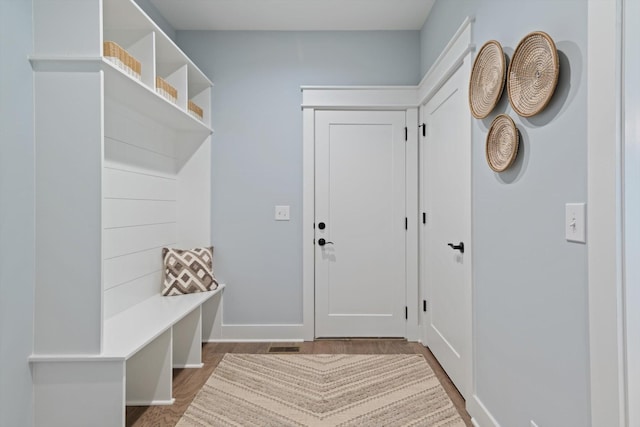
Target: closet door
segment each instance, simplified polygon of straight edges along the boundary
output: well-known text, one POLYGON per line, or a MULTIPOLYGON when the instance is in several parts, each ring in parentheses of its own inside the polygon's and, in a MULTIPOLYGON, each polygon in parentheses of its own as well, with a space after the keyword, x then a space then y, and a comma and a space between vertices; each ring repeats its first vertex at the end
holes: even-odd
POLYGON ((464 397, 468 397, 471 386, 472 328, 471 321, 472 295, 471 194, 471 134, 467 98, 467 70, 462 66, 422 108, 422 118, 427 128, 420 147, 423 165, 421 194, 425 216, 422 238, 422 254, 423 290, 428 302, 425 324, 426 343, 464 397))

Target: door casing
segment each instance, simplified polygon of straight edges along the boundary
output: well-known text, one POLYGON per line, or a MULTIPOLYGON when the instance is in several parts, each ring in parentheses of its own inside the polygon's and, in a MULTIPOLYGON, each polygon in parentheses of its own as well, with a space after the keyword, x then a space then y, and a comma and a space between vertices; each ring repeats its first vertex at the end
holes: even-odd
POLYGON ((303 98, 303 320, 304 340, 313 340, 315 335, 315 304, 314 300, 315 262, 314 230, 315 210, 315 112, 319 110, 406 111, 407 135, 405 156, 406 172, 406 208, 408 223, 406 246, 406 302, 408 316, 405 337, 411 341, 419 341, 418 238, 418 165, 417 140, 418 130, 417 86, 383 87, 330 87, 306 86, 302 88, 303 98))

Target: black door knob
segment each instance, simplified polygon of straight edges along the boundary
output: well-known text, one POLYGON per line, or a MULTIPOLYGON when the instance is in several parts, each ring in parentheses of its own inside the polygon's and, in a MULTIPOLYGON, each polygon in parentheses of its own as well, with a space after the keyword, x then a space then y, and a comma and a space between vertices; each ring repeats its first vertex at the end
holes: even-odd
POLYGON ((327 241, 323 238, 320 238, 318 241, 318 245, 320 246, 324 246, 328 244, 333 244, 333 242, 327 241))
POLYGON ((448 243, 448 246, 455 250, 459 250, 462 253, 464 253, 464 244, 465 243, 461 242, 457 245, 452 244, 454 243, 448 243))
POLYGON ((326 227, 326 226, 324 222, 320 222, 318 225, 318 227, 320 230, 324 230, 326 227))

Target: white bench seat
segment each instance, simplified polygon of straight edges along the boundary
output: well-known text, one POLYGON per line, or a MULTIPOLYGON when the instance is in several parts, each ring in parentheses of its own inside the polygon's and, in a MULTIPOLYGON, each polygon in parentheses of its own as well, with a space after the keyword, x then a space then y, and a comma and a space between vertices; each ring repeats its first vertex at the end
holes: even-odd
POLYGON ((221 284, 216 290, 212 291, 176 296, 164 296, 157 294, 113 316, 105 321, 104 328, 103 357, 128 359, 144 347, 215 295, 219 293, 224 289, 225 285, 221 284))
MULTIPOLYGON (((37 424, 64 427, 83 427, 87 425, 94 427, 123 427, 125 423, 125 405, 167 405, 173 403, 172 388, 173 368, 197 368, 202 366, 201 356, 203 317, 209 322, 215 315, 220 299, 215 297, 223 292, 225 285, 221 284, 215 291, 176 296, 164 297, 159 294, 150 297, 105 320, 103 326, 102 352, 98 354, 70 354, 58 355, 35 354, 30 357, 38 394, 55 408, 64 407, 71 402, 82 402, 84 418, 79 414, 73 419, 78 422, 70 424, 64 415, 37 420, 37 424)), ((55 415, 61 411, 52 411, 55 415)))

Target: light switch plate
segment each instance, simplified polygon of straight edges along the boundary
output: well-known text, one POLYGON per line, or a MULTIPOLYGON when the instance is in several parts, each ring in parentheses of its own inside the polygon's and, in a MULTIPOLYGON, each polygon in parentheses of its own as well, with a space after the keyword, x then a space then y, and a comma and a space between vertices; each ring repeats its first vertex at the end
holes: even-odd
POLYGON ((289 221, 290 219, 290 206, 275 206, 275 220, 278 221, 289 221))
POLYGON ((565 236, 567 241, 582 243, 586 243, 586 214, 585 203, 567 203, 565 210, 565 236))

